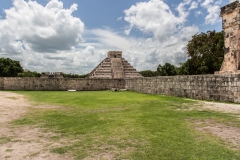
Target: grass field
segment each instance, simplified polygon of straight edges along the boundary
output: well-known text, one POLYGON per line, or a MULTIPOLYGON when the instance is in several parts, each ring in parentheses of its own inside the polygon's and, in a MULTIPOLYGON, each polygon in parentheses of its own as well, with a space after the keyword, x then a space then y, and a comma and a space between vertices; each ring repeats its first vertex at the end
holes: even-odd
POLYGON ((117 159, 134 159, 138 160, 142 159, 147 160, 147 159, 156 160, 156 159, 167 160, 191 160, 195 159, 203 160, 240 159, 240 149, 232 149, 231 144, 226 143, 221 139, 209 133, 204 133, 195 129, 198 125, 196 122, 208 120, 227 125, 231 124, 233 126, 240 127, 240 121, 235 117, 230 114, 219 113, 207 110, 200 110, 195 107, 198 102, 180 98, 156 95, 149 95, 131 92, 90 91, 84 92, 42 92, 33 91, 29 92, 15 92, 24 95, 31 100, 37 105, 47 105, 61 106, 60 108, 44 109, 41 108, 32 110, 22 118, 14 121, 13 125, 36 125, 45 128, 50 131, 60 134, 51 138, 57 141, 62 138, 69 140, 68 146, 52 148, 52 152, 62 154, 67 153, 78 159, 99 157, 99 155, 108 155, 112 158, 117 159))

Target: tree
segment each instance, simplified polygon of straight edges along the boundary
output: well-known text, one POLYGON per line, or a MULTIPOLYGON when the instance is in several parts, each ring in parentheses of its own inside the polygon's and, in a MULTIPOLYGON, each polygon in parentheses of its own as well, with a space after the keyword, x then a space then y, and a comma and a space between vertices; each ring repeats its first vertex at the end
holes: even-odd
POLYGON ((88 75, 86 74, 81 75, 75 74, 71 74, 73 73, 68 74, 61 72, 60 74, 65 78, 84 78, 88 75))
POLYGON ((19 73, 23 72, 23 68, 21 66, 19 61, 12 60, 9 58, 0 58, 0 77, 16 77, 18 74, 19 73))
POLYGON ((158 65, 157 70, 161 76, 172 76, 177 74, 177 68, 173 65, 169 63, 165 63, 163 66, 160 64, 158 65))
POLYGON ((179 74, 212 74, 220 69, 224 56, 224 34, 223 32, 207 31, 207 33, 205 33, 195 34, 189 42, 188 41, 187 50, 188 56, 191 58, 181 65, 179 74))
POLYGON ((18 77, 40 77, 41 75, 41 74, 36 72, 36 71, 33 72, 29 70, 25 69, 22 73, 18 73, 18 77))
POLYGON ((143 76, 146 77, 150 77, 159 76, 159 73, 157 71, 146 70, 138 72, 143 76))

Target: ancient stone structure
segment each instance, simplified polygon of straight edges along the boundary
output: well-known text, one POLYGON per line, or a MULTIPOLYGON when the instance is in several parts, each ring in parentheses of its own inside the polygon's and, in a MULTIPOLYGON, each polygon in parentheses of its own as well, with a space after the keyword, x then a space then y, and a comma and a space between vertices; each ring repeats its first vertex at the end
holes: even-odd
POLYGON ((125 81, 122 79, 95 79, 75 78, 30 78, 10 77, 12 78, 6 77, 4 78, 0 78, 0 90, 14 90, 45 91, 60 91, 75 90, 79 91, 98 90, 108 90, 112 88, 116 88, 123 89, 125 88, 125 81))
POLYGON ((61 78, 63 79, 55 78, 20 78, 16 77, 12 78, 0 78, 0 90, 25 90, 48 91, 54 90, 58 91, 77 90, 77 91, 96 90, 109 90, 113 88, 125 89, 138 92, 150 94, 161 94, 182 97, 205 100, 211 100, 240 103, 240 74, 234 74, 230 75, 224 74, 226 75, 201 75, 169 76, 164 76, 144 78, 115 79, 104 78, 97 79, 93 78, 89 79, 81 78, 61 78))
POLYGON ((127 79, 125 81, 126 86, 124 87, 128 90, 149 94, 158 94, 175 96, 180 97, 185 97, 194 99, 205 100, 211 100, 240 103, 240 74, 233 74, 231 75, 225 74, 223 75, 193 75, 171 76, 160 76, 156 77, 127 79))
POLYGON ((108 53, 108 57, 103 60, 92 72, 90 72, 86 78, 111 78, 109 79, 116 78, 131 78, 142 77, 142 75, 137 72, 135 68, 132 67, 128 61, 123 58, 122 57, 122 52, 120 51, 109 51, 108 53))
POLYGON ((239 74, 240 72, 240 5, 239 1, 235 1, 235 2, 229 4, 221 8, 222 25, 224 30, 224 45, 225 47, 224 60, 222 64, 221 68, 219 72, 215 72, 215 74, 239 74))
POLYGON ((63 76, 59 73, 61 72, 52 72, 54 73, 49 72, 45 72, 45 73, 41 75, 41 78, 63 78, 63 76))

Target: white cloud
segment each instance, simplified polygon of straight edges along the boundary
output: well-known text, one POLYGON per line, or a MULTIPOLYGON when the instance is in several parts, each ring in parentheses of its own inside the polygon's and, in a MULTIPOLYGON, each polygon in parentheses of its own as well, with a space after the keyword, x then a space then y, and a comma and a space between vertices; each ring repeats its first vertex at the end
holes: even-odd
POLYGON ((87 46, 85 50, 83 50, 84 53, 92 55, 94 54, 95 48, 92 46, 87 46))
POLYGON ((124 11, 125 15, 124 19, 129 23, 128 29, 125 30, 125 34, 129 36, 132 28, 136 28, 145 33, 149 33, 153 35, 153 38, 146 39, 138 39, 131 42, 132 45, 127 49, 126 54, 127 52, 126 59, 130 59, 130 61, 138 70, 142 70, 151 69, 156 70, 157 65, 160 63, 162 64, 168 62, 177 65, 187 59, 186 49, 186 45, 191 38, 195 34, 200 30, 196 25, 189 26, 185 24, 189 21, 187 19, 189 15, 191 10, 197 8, 198 3, 191 0, 185 0, 179 4, 176 8, 178 15, 176 15, 164 1, 160 0, 151 0, 147 2, 141 2, 124 11))
MULTIPOLYGON (((153 33, 153 34, 156 38, 164 40, 170 32, 175 32, 178 24, 182 22, 176 17, 174 15, 167 4, 160 0, 151 0, 148 2, 140 2, 128 9, 124 11, 125 15, 124 19, 128 22, 130 23, 129 29, 130 28, 135 27, 146 33, 153 33)), ((126 32, 130 32, 130 29, 129 31, 126 32)))
POLYGON ((191 5, 189 9, 190 10, 192 10, 198 8, 198 3, 194 1, 191 3, 191 5))
POLYGON ((73 4, 69 9, 63 9, 63 3, 57 0, 53 0, 49 1, 45 7, 39 4, 35 1, 14 0, 12 8, 4 10, 6 14, 6 18, 0 21, 0 39, 3 40, 4 38, 4 43, 0 44, 1 51, 5 51, 5 53, 20 53, 26 49, 38 52, 55 52, 59 50, 69 50, 73 46, 78 45, 82 40, 81 35, 84 29, 84 25, 82 21, 78 18, 73 17, 72 14, 73 11, 77 10, 77 5, 73 4), (11 49, 11 52, 7 51, 11 49))
MULTIPOLYGON (((167 4, 160 0, 151 0, 148 2, 141 2, 124 11, 125 15, 124 19, 130 24, 128 29, 124 31, 128 35, 133 27, 137 28, 143 32, 148 33, 152 33, 156 39, 160 40, 159 41, 163 42, 173 35, 177 34, 183 28, 189 14, 189 12, 186 6, 190 6, 191 0, 186 0, 179 4, 176 9, 178 11, 179 15, 180 16, 175 16, 167 4)), ((191 5, 190 9, 193 6, 191 5)))
POLYGON ((197 18, 198 16, 204 14, 200 11, 197 11, 194 13, 197 18))
POLYGON ((118 17, 120 18, 117 18, 117 22, 118 21, 122 20, 122 17, 118 17))
POLYGON ((130 48, 131 44, 127 38, 125 37, 119 36, 118 33, 112 32, 114 31, 98 29, 93 29, 95 30, 91 30, 90 32, 95 38, 92 39, 99 41, 98 42, 104 45, 103 48, 107 46, 109 49, 110 50, 120 50, 126 48, 124 49, 130 48))
MULTIPOLYGON (((58 0, 50 0, 45 7, 35 1, 13 0, 12 7, 4 10, 6 17, 0 20, 0 55, 21 61, 21 65, 26 69, 35 70, 39 72, 46 71, 62 71, 79 73, 79 65, 83 65, 88 66, 88 62, 84 63, 81 59, 79 54, 86 54, 78 49, 74 49, 83 41, 82 36, 84 29, 84 23, 79 18, 73 17, 72 13, 77 10, 77 4, 73 4, 69 9, 65 9, 63 3, 58 0), (65 63, 70 65, 76 65, 76 68, 73 66, 72 70, 61 65, 65 63), (72 58, 71 56, 75 56, 77 58, 72 58)), ((86 73, 86 70, 82 70, 82 73, 86 73)), ((94 60, 88 60, 91 62, 94 60)))
POLYGON ((207 9, 208 13, 208 14, 205 18, 205 22, 206 24, 210 24, 212 25, 220 21, 219 17, 220 9, 221 0, 213 1, 215 0, 206 0, 200 5, 204 8, 207 9))

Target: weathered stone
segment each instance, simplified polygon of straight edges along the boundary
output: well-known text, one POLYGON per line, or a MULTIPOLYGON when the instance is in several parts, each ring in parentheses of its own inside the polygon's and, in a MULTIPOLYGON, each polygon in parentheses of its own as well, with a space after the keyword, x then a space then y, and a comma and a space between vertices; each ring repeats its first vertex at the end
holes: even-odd
POLYGON ((52 72, 54 73, 49 72, 45 72, 45 73, 41 75, 41 78, 63 78, 63 76, 59 73, 61 72, 52 72))
POLYGON ((162 94, 175 96, 206 100, 211 100, 226 101, 240 103, 240 94, 235 94, 238 93, 240 89, 239 81, 231 75, 193 75, 191 76, 180 76, 162 77, 150 78, 145 78, 125 79, 125 84, 126 84, 125 88, 128 90, 145 93, 152 94, 162 94))
POLYGON ((235 1, 235 2, 229 4, 221 8, 222 26, 224 30, 224 48, 225 46, 224 55, 224 60, 221 67, 220 71, 215 72, 215 74, 240 74, 240 6, 239 1, 235 1))
POLYGON ((142 77, 141 74, 138 73, 136 69, 132 67, 128 61, 123 58, 122 57, 122 52, 120 51, 109 51, 108 53, 108 57, 103 60, 92 72, 90 72, 86 78, 110 78, 108 79, 117 78, 131 78, 142 77))
POLYGON ((122 79, 93 79, 73 78, 67 78, 61 79, 53 78, 47 79, 49 78, 21 78, 16 77, 12 78, 0 78, 0 90, 25 90, 50 91, 59 90, 57 91, 66 90, 64 91, 71 90, 83 91, 86 90, 108 90, 112 88, 126 89, 125 88, 125 81, 122 79))

